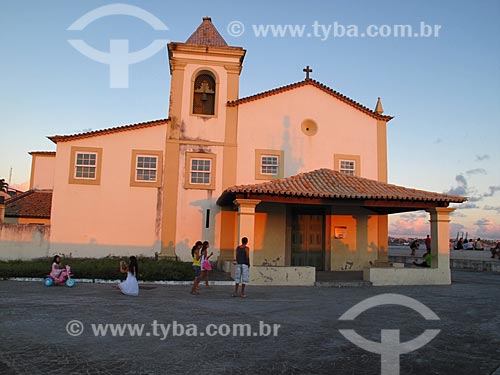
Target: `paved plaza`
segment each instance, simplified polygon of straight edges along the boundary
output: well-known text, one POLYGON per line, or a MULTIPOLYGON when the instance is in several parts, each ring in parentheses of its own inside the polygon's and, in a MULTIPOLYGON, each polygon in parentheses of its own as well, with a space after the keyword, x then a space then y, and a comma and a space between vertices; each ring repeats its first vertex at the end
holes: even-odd
POLYGON ((108 284, 78 284, 72 289, 64 287, 46 287, 40 282, 0 281, 0 374, 305 374, 381 374, 380 356, 356 347, 339 333, 339 329, 352 329, 369 340, 381 342, 381 329, 401 329, 401 343, 413 339, 428 329, 442 330, 435 339, 421 348, 400 357, 400 374, 487 375, 500 373, 500 274, 454 271, 452 286, 330 288, 326 287, 248 287, 248 298, 231 298, 231 286, 218 286, 201 290, 201 296, 189 295, 189 286, 143 285, 138 298, 123 296, 108 284), (391 305, 378 306, 364 312, 352 321, 339 321, 339 317, 351 307, 367 298, 387 293, 394 293, 414 298, 427 306, 439 316, 439 321, 426 320, 418 313, 406 307, 391 305), (239 323, 252 325, 253 333, 249 337, 226 336, 226 330, 215 336, 186 336, 162 335, 157 325, 174 323, 187 329, 197 323, 199 334, 210 324, 226 328, 239 323), (143 324, 145 328, 141 337, 133 336, 96 336, 91 326, 100 323, 126 324, 133 323, 143 324), (78 322, 67 323, 78 319, 84 326, 80 336, 69 335, 78 333, 78 322), (267 328, 280 324, 275 337, 267 328))

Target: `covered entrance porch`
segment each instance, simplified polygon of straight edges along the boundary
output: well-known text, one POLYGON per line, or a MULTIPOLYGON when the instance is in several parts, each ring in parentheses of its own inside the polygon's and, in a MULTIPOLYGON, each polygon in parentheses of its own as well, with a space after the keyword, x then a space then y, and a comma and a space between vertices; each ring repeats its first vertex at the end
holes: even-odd
MULTIPOLYGON (((234 212, 238 239, 244 236, 249 238, 252 279, 254 283, 266 285, 313 285, 316 281, 316 271, 363 271, 363 279, 377 285, 392 285, 447 284, 451 283, 449 265, 449 215, 454 209, 448 207, 449 203, 461 203, 467 198, 416 190, 343 174, 329 169, 322 169, 260 184, 237 186, 225 190, 216 203, 234 212), (387 263, 388 215, 395 213, 424 210, 430 214, 432 260, 430 269, 393 268, 387 263)), ((222 236, 226 235, 225 230, 230 229, 222 227, 222 236)))

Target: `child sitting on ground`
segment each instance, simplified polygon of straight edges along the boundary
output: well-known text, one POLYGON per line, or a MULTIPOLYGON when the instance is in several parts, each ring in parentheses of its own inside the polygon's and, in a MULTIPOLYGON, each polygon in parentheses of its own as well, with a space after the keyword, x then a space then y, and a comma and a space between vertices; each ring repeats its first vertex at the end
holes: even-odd
POLYGON ((431 265, 431 256, 430 252, 426 252, 423 257, 424 261, 420 263, 416 263, 418 262, 414 261, 413 264, 420 267, 430 267, 431 265))

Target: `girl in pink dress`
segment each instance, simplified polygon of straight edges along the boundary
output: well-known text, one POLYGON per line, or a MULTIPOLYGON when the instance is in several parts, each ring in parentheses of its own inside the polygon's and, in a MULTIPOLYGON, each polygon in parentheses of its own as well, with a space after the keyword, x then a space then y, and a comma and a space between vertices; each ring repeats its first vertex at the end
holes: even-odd
POLYGON ((209 288, 209 273, 212 269, 211 264, 209 260, 210 258, 213 254, 213 252, 212 252, 208 255, 207 256, 209 246, 209 242, 208 241, 204 241, 202 246, 201 253, 201 279, 205 278, 205 283, 207 288, 209 288))
POLYGON ((59 255, 55 255, 53 259, 52 266, 50 274, 51 277, 57 280, 62 276, 62 277, 66 277, 67 273, 63 266, 60 263, 60 257, 59 255))

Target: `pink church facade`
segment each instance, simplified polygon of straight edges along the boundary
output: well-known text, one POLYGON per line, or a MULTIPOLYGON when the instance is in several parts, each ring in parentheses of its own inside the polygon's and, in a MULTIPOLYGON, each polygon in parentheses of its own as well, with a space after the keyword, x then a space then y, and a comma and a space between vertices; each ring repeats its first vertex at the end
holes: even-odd
MULTIPOLYGON (((48 137, 58 145, 53 163, 48 167, 53 169, 50 251, 82 257, 98 257, 110 255, 159 255, 189 261, 191 247, 196 240, 209 240, 219 266, 233 259, 233 251, 242 236, 248 236, 252 253, 252 265, 259 267, 307 267, 317 270, 363 270, 378 262, 387 262, 387 214, 404 211, 444 209, 463 198, 427 192, 413 194, 412 190, 387 184, 387 159, 386 128, 392 117, 384 115, 380 99, 372 110, 306 76, 305 80, 245 98, 239 98, 239 79, 246 52, 243 48, 228 46, 207 17, 185 43, 170 43, 168 47, 171 78, 169 115, 167 119, 79 134, 48 137)), ((39 177, 40 169, 31 172, 39 177)))

